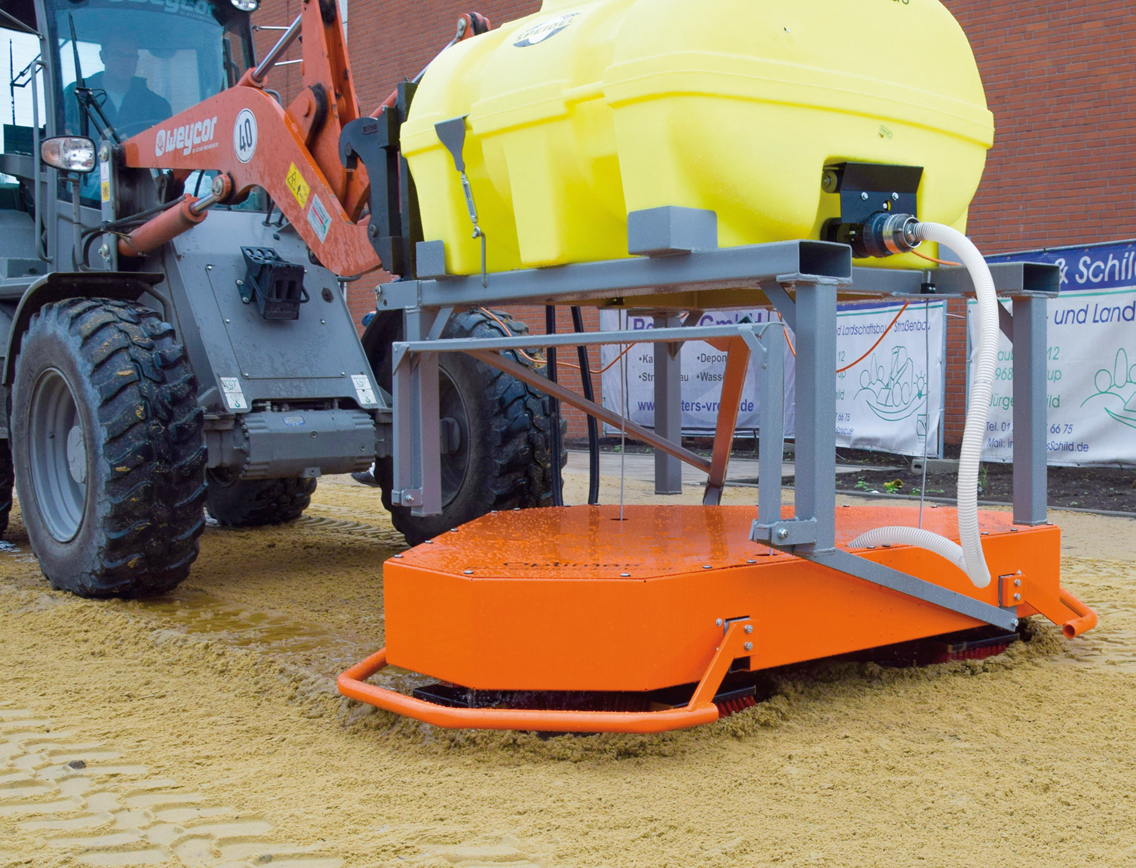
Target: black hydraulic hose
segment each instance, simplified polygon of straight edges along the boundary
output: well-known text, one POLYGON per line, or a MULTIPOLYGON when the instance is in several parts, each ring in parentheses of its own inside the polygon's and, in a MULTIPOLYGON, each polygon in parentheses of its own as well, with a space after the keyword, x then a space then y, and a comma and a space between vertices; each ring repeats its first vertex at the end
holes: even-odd
MULTIPOLYGON (((587 415, 589 459, 589 480, 588 505, 595 505, 599 503, 599 441, 598 422, 594 416, 587 415)), ((584 397, 590 401, 594 401, 594 391, 588 351, 584 345, 577 348, 584 397)), ((578 335, 584 332, 582 313, 580 306, 571 306, 571 312, 574 330, 578 335)))
MULTIPOLYGON (((553 506, 564 506, 561 473, 561 459, 562 453, 560 403, 556 398, 549 396, 550 416, 550 444, 552 468, 552 484, 553 506)), ((548 379, 553 383, 557 383, 556 350, 549 346, 546 353, 548 379)), ((555 306, 547 305, 545 310, 546 322, 546 333, 551 335, 556 333, 556 323, 555 306)))

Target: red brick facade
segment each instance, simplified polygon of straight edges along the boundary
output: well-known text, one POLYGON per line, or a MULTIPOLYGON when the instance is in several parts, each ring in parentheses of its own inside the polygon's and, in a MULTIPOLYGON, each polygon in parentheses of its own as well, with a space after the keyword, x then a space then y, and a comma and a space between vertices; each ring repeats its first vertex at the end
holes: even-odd
MULTIPOLYGON (((943 0, 967 33, 974 49, 998 132, 980 189, 971 209, 969 232, 981 249, 990 253, 1078 242, 1092 242, 1132 237, 1136 200, 1127 190, 1136 172, 1136 57, 1129 49, 1136 37, 1136 16, 1129 15, 1131 0, 1100 0, 1093 4, 1015 0, 943 0)), ((394 0, 382 4, 348 0, 348 43, 363 108, 375 107, 402 78, 414 76, 451 37, 462 6, 436 0, 394 0)), ((952 305, 948 321, 947 444, 960 442, 965 408, 965 325, 963 305, 952 305)), ((484 0, 476 8, 497 24, 539 10, 538 0, 484 0)), ((301 0, 267 0, 253 20, 261 25, 287 25, 298 12, 301 0)), ((355 285, 348 295, 357 319, 373 306, 372 286, 355 285)), ((543 308, 522 308, 513 312, 536 332, 544 332, 543 308)), ((272 80, 287 98, 297 79, 295 66, 272 80)), ((572 438, 584 433, 582 415, 567 411, 572 438)), ((261 54, 277 33, 262 31, 257 40, 261 54)), ((564 368, 562 380, 569 386, 579 386, 574 370, 564 368)), ((585 309, 588 328, 599 326, 595 309, 585 309)), ((571 328, 567 310, 559 313, 560 330, 571 328)), ((902 75, 901 51, 890 61, 902 75)))

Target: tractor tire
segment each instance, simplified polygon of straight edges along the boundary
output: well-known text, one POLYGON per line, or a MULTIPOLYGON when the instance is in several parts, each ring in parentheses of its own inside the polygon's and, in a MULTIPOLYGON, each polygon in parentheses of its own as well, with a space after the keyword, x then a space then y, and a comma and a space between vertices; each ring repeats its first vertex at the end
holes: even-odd
POLYGON ((6 532, 13 500, 12 496, 14 476, 9 440, 2 440, 0 444, 0 538, 6 532))
POLYGON ((27 535, 43 572, 54 587, 87 597, 138 597, 165 593, 185 579, 198 553, 198 540, 204 526, 206 448, 196 382, 185 351, 157 312, 134 303, 102 299, 74 299, 45 306, 32 317, 17 360, 11 420, 16 485, 27 535))
MULTIPOLYGON (((381 487, 384 506, 391 512, 393 524, 413 546, 494 510, 552 506, 553 474, 552 458, 549 396, 460 352, 439 355, 439 400, 442 419, 453 419, 448 428, 459 435, 442 458, 443 513, 435 516, 413 516, 409 508, 392 504, 393 466, 391 457, 376 461, 375 475, 381 487)), ((481 310, 454 314, 442 333, 443 338, 501 338, 505 329, 481 310)), ((382 346, 384 358, 374 370, 381 387, 391 391, 390 341, 401 339, 401 322, 382 346)), ((493 313, 514 335, 528 334, 527 327, 503 312, 493 313)), ((519 363, 531 367, 537 366, 515 351, 504 353, 519 363)))
POLYGON ((206 510, 222 526, 246 528, 284 524, 298 519, 309 505, 317 484, 316 478, 298 478, 228 481, 224 474, 209 471, 207 475, 207 489, 206 510))

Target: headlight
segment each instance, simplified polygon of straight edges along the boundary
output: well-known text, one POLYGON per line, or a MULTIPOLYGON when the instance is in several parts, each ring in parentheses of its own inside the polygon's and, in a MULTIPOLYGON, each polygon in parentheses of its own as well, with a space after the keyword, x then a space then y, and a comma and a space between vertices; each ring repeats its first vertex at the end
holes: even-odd
POLYGON ((53 137, 42 141, 40 149, 40 155, 43 162, 57 169, 70 172, 87 173, 93 171, 96 165, 96 145, 91 139, 82 137, 53 137))
POLYGON ((231 0, 232 5, 237 9, 243 12, 255 12, 259 6, 260 0, 231 0))

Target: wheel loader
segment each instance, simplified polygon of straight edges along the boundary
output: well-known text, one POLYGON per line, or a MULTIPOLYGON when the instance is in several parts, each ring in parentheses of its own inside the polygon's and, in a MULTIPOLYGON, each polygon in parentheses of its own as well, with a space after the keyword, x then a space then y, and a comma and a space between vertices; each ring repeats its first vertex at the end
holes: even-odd
MULTIPOLYGON (((406 335, 406 312, 382 311, 360 340, 344 299, 349 283, 412 269, 415 220, 397 221, 399 199, 413 196, 403 164, 339 149, 389 117, 405 115, 412 87, 403 86, 377 120, 360 110, 335 0, 310 0, 271 54, 256 63, 249 22, 257 0, 186 0, 152 3, 111 0, 3 0, 0 24, 38 45, 38 56, 12 80, 33 106, 31 125, 4 124, 0 219, 0 532, 7 524, 14 484, 30 543, 45 575, 56 587, 86 596, 138 596, 168 592, 188 575, 208 513, 220 524, 246 527, 286 522, 302 515, 321 475, 375 469, 397 526, 413 543, 489 511, 547 504, 552 484, 548 399, 527 385, 471 359, 447 359, 440 369, 440 502, 428 514, 393 488, 391 346, 406 335), (303 89, 287 106, 270 87, 269 72, 303 32, 303 89)), ((524 328, 506 315, 475 310, 450 317, 439 336, 466 337, 522 333, 524 328)), ((466 36, 485 24, 466 15, 466 36)))
POLYGON ((206 503, 218 522, 252 524, 297 515, 319 474, 375 467, 396 524, 417 546, 383 565, 386 645, 339 676, 341 694, 439 726, 557 731, 655 732, 706 724, 754 703, 760 672, 805 661, 936 640, 945 654, 982 655, 1015 639, 1023 618, 1041 614, 1071 639, 1094 627, 1098 616, 1060 584, 1060 531, 1047 520, 1045 426, 1046 299, 1061 292, 1057 268, 1035 263, 988 265, 964 230, 994 131, 974 57, 961 29, 939 1, 839 5, 713 0, 691 15, 685 0, 543 0, 540 11, 491 31, 480 15, 462 15, 452 44, 369 115, 360 113, 336 0, 303 0, 299 15, 259 63, 251 57, 246 0, 5 0, 3 17, 41 42, 27 80, 45 115, 14 134, 0 170, 17 179, 5 201, 3 303, 5 438, 32 547, 54 584, 84 594, 155 594, 178 583, 194 558, 206 503), (922 302, 932 296, 976 299, 978 334, 954 510, 840 505, 835 494, 837 300, 922 302), (702 505, 561 505, 555 399, 655 447, 657 484, 665 488, 681 461, 707 473, 702 505), (652 430, 554 381, 554 349, 653 343, 656 424, 652 430), (980 511, 976 486, 1000 331, 1014 343, 1014 512, 980 511), (682 447, 679 343, 704 340, 727 357, 711 456, 682 447), (654 317, 655 330, 533 336, 490 308, 514 303, 635 309, 654 317), (730 447, 749 372, 759 386, 761 447, 756 505, 722 504, 730 447), (376 313, 359 344, 343 300, 344 285, 383 269, 396 277, 376 290, 376 313), (796 471, 793 503, 781 502, 785 349, 793 354, 796 471), (302 34, 303 87, 286 106, 270 87, 269 73, 302 34), (704 309, 773 307, 779 318, 702 327, 704 309), (380 679, 389 664, 434 680, 406 694, 380 679), (914 46, 901 76, 890 60, 895 45, 914 46), (939 259, 941 243, 962 260, 939 259))

